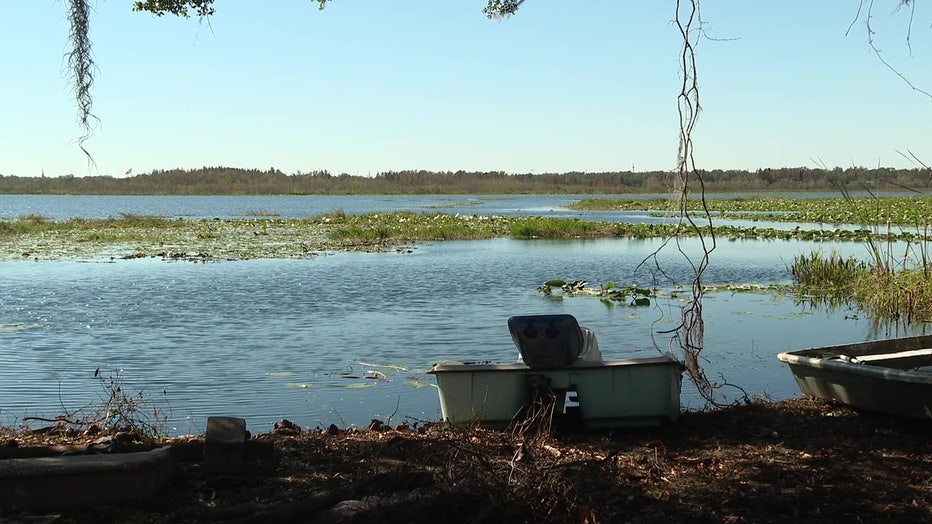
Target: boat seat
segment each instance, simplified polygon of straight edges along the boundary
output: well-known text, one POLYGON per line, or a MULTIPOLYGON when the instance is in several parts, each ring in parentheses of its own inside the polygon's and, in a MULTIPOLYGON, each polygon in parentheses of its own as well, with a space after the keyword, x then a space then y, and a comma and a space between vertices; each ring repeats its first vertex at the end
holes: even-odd
POLYGON ((567 314, 553 314, 551 315, 538 315, 514 316, 508 319, 508 326, 513 340, 519 351, 519 361, 522 361, 532 369, 542 369, 568 367, 578 360, 590 362, 602 360, 595 334, 590 329, 580 327, 575 317, 567 314))

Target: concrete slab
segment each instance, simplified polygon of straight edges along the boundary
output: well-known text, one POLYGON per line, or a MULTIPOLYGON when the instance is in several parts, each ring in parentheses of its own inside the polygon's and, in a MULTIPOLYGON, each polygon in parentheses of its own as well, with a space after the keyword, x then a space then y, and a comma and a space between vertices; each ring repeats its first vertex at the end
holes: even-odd
POLYGON ((175 466, 168 447, 163 447, 146 452, 132 453, 85 455, 15 459, 0 461, 0 512, 31 512, 50 511, 79 506, 87 506, 146 499, 161 489, 173 477, 175 466))

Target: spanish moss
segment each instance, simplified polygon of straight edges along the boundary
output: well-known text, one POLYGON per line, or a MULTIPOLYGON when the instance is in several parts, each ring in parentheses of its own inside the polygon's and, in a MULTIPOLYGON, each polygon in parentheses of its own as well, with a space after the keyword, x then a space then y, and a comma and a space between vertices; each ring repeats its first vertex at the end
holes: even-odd
POLYGON ((67 54, 67 60, 78 110, 78 123, 82 131, 82 135, 77 140, 78 145, 87 158, 90 166, 94 165, 93 157, 85 147, 85 143, 94 133, 94 124, 99 120, 92 112, 92 97, 91 92, 94 80, 94 73, 95 65, 91 52, 92 45, 89 33, 89 23, 91 7, 88 0, 70 0, 68 17, 70 24, 69 38, 71 45, 71 50, 67 54))

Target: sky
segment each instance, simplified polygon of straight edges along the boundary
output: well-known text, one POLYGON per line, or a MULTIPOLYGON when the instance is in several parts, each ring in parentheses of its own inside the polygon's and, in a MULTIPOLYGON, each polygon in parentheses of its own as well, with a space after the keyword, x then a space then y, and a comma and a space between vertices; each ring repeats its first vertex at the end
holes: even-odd
MULTIPOLYGON (((69 50, 65 0, 0 1, 0 174, 24 176, 123 176, 163 169, 225 166, 299 173, 319 170, 365 176, 391 170, 488 171, 519 173, 671 170, 676 167, 679 127, 676 99, 681 87, 680 36, 674 23, 674 0, 527 0, 515 17, 489 21, 482 12, 485 0, 387 2, 383 0, 334 0, 323 12, 308 0, 216 0, 216 15, 205 21, 131 12, 132 0, 96 0, 90 28, 97 71, 93 111, 100 121, 86 146, 96 161, 91 166, 75 141, 81 132, 63 55, 69 50)), ((932 166, 932 97, 913 90, 872 53, 863 17, 855 22, 859 1, 786 0, 767 2, 702 1, 705 36, 697 46, 701 114, 693 136, 697 168, 754 170, 767 167, 918 167, 901 153, 911 152, 932 166)), ((908 11, 895 9, 898 0, 878 0, 873 15, 874 40, 884 58, 915 85, 932 93, 932 2, 918 2, 911 28, 908 11)))

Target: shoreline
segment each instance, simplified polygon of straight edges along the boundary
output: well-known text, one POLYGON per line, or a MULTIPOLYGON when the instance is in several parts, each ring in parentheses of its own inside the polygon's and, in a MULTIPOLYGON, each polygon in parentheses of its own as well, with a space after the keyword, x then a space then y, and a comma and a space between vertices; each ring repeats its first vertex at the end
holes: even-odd
POLYGON ((775 402, 760 401, 708 411, 687 413, 677 422, 661 427, 538 436, 477 428, 462 430, 437 425, 389 427, 375 424, 368 430, 295 431, 283 422, 276 431, 249 439, 270 452, 249 460, 241 473, 212 474, 203 470, 197 450, 199 440, 181 442, 190 454, 178 463, 173 482, 148 500, 62 511, 62 523, 112 522, 425 522, 445 513, 451 522, 790 522, 919 522, 932 520, 932 456, 928 439, 929 421, 897 419, 804 398, 775 402))

